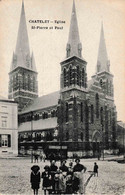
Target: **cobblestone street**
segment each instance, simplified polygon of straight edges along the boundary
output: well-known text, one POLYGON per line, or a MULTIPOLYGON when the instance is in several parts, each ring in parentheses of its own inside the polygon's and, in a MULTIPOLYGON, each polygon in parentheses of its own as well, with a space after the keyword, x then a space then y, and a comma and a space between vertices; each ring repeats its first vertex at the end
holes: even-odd
MULTIPOLYGON (((0 159, 0 195, 7 194, 18 194, 29 195, 33 194, 30 184, 30 175, 31 169, 30 169, 33 164, 33 162, 31 165, 30 159, 16 158, 14 159, 0 159)), ((96 161, 99 166, 99 177, 92 177, 86 188, 86 195, 92 195, 96 194, 101 195, 101 194, 112 195, 121 195, 125 194, 125 171, 124 164, 120 164, 116 162, 112 161, 111 162, 105 161, 96 161)), ((92 171, 95 160, 93 159, 84 159, 86 160, 81 160, 81 163, 85 165, 87 167, 87 171, 92 171)), ((45 165, 45 164, 49 164, 49 161, 44 162, 46 163, 40 162, 36 163, 40 166, 40 171, 42 172, 45 165)), ((89 172, 86 172, 84 177, 85 181, 90 176, 89 172)), ((42 180, 41 182, 39 192, 39 194, 43 194, 42 187, 42 180)), ((59 165, 59 162, 57 162, 57 165, 59 165)))

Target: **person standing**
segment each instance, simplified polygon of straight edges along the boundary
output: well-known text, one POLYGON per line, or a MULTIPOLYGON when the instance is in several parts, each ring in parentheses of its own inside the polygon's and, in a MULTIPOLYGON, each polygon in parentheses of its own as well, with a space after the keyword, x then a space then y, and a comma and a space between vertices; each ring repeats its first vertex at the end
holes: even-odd
POLYGON ((84 193, 84 183, 83 172, 84 174, 87 169, 84 165, 80 164, 80 159, 78 158, 75 160, 76 164, 73 168, 73 173, 74 171, 75 175, 76 173, 79 180, 79 193, 82 194, 84 193))
POLYGON ((38 191, 40 182, 40 170, 39 172, 40 168, 38 165, 35 165, 31 167, 31 171, 32 169, 30 176, 31 188, 33 189, 34 193, 34 195, 38 195, 38 191))
POLYGON ((98 166, 96 162, 94 164, 94 171, 93 169, 94 173, 94 176, 96 176, 96 174, 98 178, 98 166))
POLYGON ((55 189, 55 182, 54 178, 56 173, 58 169, 58 168, 55 164, 55 160, 50 161, 51 163, 50 168, 50 172, 52 180, 52 190, 54 193, 55 189))
POLYGON ((66 172, 67 173, 68 172, 68 168, 65 164, 67 163, 65 162, 67 161, 63 160, 60 167, 59 168, 62 172, 66 172))
POLYGON ((42 188, 44 190, 44 194, 46 195, 47 190, 49 194, 49 192, 50 192, 52 188, 52 184, 51 175, 49 171, 50 170, 48 165, 47 164, 44 168, 44 170, 46 171, 42 172, 42 177, 43 181, 42 188))

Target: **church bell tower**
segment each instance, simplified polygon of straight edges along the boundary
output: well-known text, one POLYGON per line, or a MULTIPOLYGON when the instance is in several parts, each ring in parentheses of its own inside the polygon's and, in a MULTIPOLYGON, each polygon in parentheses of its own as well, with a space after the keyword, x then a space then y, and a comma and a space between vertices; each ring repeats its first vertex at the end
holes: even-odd
POLYGON ((69 35, 68 40, 66 48, 66 55, 65 60, 64 60, 60 63, 61 67, 60 86, 60 98, 58 106, 58 117, 59 133, 59 137, 60 141, 69 143, 68 148, 69 146, 69 150, 78 150, 79 146, 79 141, 81 141, 81 143, 86 140, 87 135, 86 137, 85 129, 87 129, 86 124, 86 105, 87 83, 87 78, 86 67, 87 63, 82 56, 82 45, 80 41, 79 32, 76 13, 75 3, 73 0, 73 4, 71 17, 69 35))
POLYGON ((38 97, 38 88, 37 77, 37 73, 33 51, 31 55, 30 53, 29 42, 27 30, 25 14, 24 5, 23 1, 22 4, 22 8, 21 12, 20 21, 18 32, 16 47, 15 52, 13 52, 12 60, 9 75, 9 87, 8 98, 10 99, 14 99, 17 103, 18 101, 18 111, 20 111, 35 98, 38 97))

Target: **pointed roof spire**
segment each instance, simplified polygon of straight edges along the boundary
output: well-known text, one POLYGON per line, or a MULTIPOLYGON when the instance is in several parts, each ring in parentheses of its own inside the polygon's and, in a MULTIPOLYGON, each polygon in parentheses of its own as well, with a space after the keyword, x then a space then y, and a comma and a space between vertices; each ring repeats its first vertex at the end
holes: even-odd
POLYGON ((109 62, 107 52, 105 41, 104 34, 103 23, 102 21, 101 29, 100 40, 98 53, 97 66, 97 72, 106 71, 110 72, 109 71, 109 62))
POLYGON ((32 70, 36 72, 36 68, 33 53, 31 57, 30 54, 29 42, 27 28, 25 14, 24 3, 22 0, 22 7, 21 11, 19 27, 18 32, 17 41, 16 46, 15 53, 13 53, 12 61, 10 71, 11 71, 17 67, 19 66, 25 68, 32 70))
POLYGON ((68 41, 67 46, 67 57, 76 56, 81 57, 81 54, 82 46, 80 42, 79 33, 77 20, 76 11, 75 5, 75 1, 73 0, 73 4, 71 17, 70 28, 68 41))
POLYGON ((36 68, 35 60, 33 52, 32 51, 31 60, 31 69, 35 71, 37 71, 36 68))
POLYGON ((23 52, 23 54, 26 54, 24 55, 29 54, 30 56, 29 42, 27 30, 26 21, 25 14, 24 3, 22 0, 22 7, 21 11, 20 22, 18 31, 18 35, 17 40, 16 49, 15 53, 18 55, 20 52, 23 52))
POLYGON ((21 66, 25 66, 24 58, 25 60, 26 56, 30 56, 29 42, 27 30, 26 21, 25 14, 24 3, 22 0, 22 6, 20 20, 18 32, 16 47, 15 53, 17 56, 17 62, 18 64, 16 65, 21 66))

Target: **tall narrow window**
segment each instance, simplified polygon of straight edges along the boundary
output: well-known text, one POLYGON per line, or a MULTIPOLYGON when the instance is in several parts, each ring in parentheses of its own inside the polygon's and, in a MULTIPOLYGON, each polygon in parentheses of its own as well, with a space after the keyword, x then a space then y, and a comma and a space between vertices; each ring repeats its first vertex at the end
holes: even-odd
POLYGON ((81 122, 83 122, 83 103, 81 102, 80 107, 80 111, 81 117, 80 115, 81 119, 81 122))
POLYGON ((77 66, 77 85, 79 85, 79 66, 77 66))
POLYGON ((96 117, 99 118, 99 96, 100 95, 96 94, 96 117))
POLYGON ((112 96, 112 82, 110 80, 110 96, 112 96))
POLYGON ((18 88, 19 82, 18 77, 18 73, 16 73, 16 90, 18 88))
POLYGON ((106 85, 106 92, 108 96, 109 93, 109 85, 108 80, 107 78, 106 85))
POLYGON ((36 88, 35 90, 36 84, 36 80, 34 75, 33 80, 33 92, 35 92, 36 88))
POLYGON ((70 65, 69 72, 69 85, 73 84, 72 83, 72 69, 70 65))
POLYGON ((68 122, 69 118, 69 107, 67 102, 66 104, 66 122, 68 122))
POLYGON ((94 123, 94 108, 92 104, 91 107, 91 123, 94 123))
POLYGON ((28 89, 30 92, 31 88, 31 84, 30 75, 28 73, 28 89))
POLYGON ((103 123, 103 107, 101 107, 100 112, 100 121, 102 125, 103 123))
POLYGON ((66 87, 66 69, 65 68, 63 73, 64 75, 64 87, 66 87))
POLYGON ((25 75, 25 90, 28 90, 28 75, 25 75))
POLYGON ((81 137, 81 141, 83 141, 83 132, 81 132, 80 137, 81 137))
POLYGON ((82 85, 84 88, 85 84, 85 72, 83 67, 82 72, 82 85))

